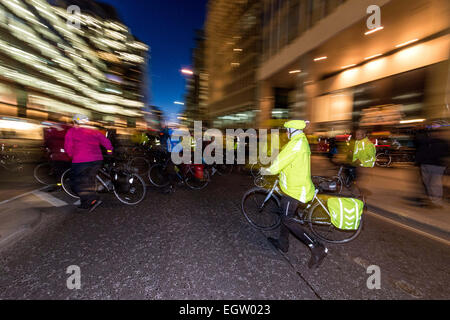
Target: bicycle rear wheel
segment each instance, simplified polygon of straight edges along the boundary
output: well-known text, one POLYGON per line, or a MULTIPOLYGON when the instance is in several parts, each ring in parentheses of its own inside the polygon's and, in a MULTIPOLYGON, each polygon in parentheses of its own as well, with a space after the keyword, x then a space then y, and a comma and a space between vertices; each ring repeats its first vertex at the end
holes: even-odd
POLYGON ((164 166, 160 164, 155 164, 157 165, 152 166, 149 171, 148 174, 149 179, 152 185, 158 188, 162 188, 168 186, 170 183, 169 179, 168 179, 166 171, 164 166))
POLYGON ((123 177, 120 177, 121 185, 115 186, 114 193, 118 200, 127 205, 136 205, 143 201, 145 197, 146 193, 146 186, 144 181, 139 175, 132 173, 127 173, 123 172, 119 174, 123 177))
POLYGON ((273 230, 279 227, 281 223, 281 209, 280 200, 272 194, 268 199, 269 191, 261 188, 253 188, 246 193, 242 198, 241 207, 242 212, 247 221, 255 228, 264 231, 268 231, 273 230))
POLYGON ((356 239, 360 235, 362 228, 363 221, 363 217, 361 218, 361 222, 358 229, 349 231, 339 229, 332 224, 331 219, 329 215, 321 205, 318 201, 310 210, 308 214, 308 223, 311 230, 314 235, 321 240, 325 242, 336 244, 342 244, 347 243, 356 239))
POLYGON ((199 190, 204 189, 209 183, 209 173, 207 169, 203 170, 203 178, 201 179, 196 178, 193 172, 190 170, 186 173, 185 182, 188 187, 192 189, 199 190))

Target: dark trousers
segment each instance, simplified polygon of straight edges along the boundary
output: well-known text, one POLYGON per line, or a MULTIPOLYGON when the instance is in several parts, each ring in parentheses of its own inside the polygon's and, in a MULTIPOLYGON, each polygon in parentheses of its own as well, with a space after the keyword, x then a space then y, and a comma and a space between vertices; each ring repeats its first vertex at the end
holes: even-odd
POLYGON ((62 161, 52 161, 51 163, 54 175, 56 176, 56 178, 60 179, 63 173, 71 167, 71 163, 70 162, 62 161))
POLYGON ((96 162, 76 163, 72 163, 72 174, 71 178, 72 182, 72 190, 80 197, 81 203, 81 208, 87 208, 91 205, 94 200, 99 200, 95 188, 96 184, 95 180, 98 172, 102 166, 102 161, 94 161, 96 162))
POLYGON ((170 160, 169 159, 166 169, 167 177, 169 181, 169 186, 174 187, 176 186, 177 178, 177 173, 175 164, 170 160))
POLYGON ((358 167, 351 165, 346 165, 345 168, 346 174, 349 179, 348 181, 351 182, 353 182, 357 180, 358 176, 358 171, 357 173, 358 167))
POLYGON ((281 200, 282 216, 282 221, 280 230, 279 241, 280 246, 284 249, 288 250, 289 246, 289 234, 291 233, 298 239, 310 248, 317 245, 318 243, 299 223, 294 220, 298 207, 304 205, 300 202, 286 195, 284 195, 281 200))

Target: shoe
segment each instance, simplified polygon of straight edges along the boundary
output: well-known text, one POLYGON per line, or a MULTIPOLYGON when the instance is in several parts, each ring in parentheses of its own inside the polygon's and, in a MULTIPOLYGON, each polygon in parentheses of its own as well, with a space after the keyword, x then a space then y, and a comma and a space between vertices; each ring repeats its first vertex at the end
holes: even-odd
POLYGON ((288 252, 288 248, 286 247, 282 247, 279 242, 279 240, 269 237, 268 240, 273 246, 284 253, 287 253, 288 252))
POLYGON ((173 186, 169 186, 163 190, 163 193, 166 194, 170 194, 174 192, 175 192, 175 188, 173 186))
POLYGON ((328 254, 328 250, 324 245, 320 244, 317 245, 311 248, 311 258, 307 266, 311 269, 315 269, 319 267, 322 263, 324 259, 327 255, 328 254))
POLYGON ((73 205, 79 207, 81 206, 81 200, 77 200, 74 204, 73 202, 73 205))
POLYGON ((94 200, 91 204, 91 206, 89 210, 90 214, 92 212, 103 203, 101 200, 94 200))

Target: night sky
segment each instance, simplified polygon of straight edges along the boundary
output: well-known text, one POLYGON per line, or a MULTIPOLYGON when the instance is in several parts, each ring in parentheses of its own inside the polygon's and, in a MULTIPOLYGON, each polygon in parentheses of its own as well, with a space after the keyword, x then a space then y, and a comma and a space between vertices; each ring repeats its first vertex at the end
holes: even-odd
POLYGON ((150 71, 152 84, 151 93, 152 99, 151 104, 160 107, 166 115, 173 119, 181 110, 180 106, 174 105, 173 101, 184 101, 185 87, 185 80, 180 72, 180 68, 191 66, 191 50, 194 46, 195 30, 203 28, 206 11, 207 0, 99 0, 103 2, 113 5, 117 10, 122 20, 131 30, 132 34, 151 47, 150 71))

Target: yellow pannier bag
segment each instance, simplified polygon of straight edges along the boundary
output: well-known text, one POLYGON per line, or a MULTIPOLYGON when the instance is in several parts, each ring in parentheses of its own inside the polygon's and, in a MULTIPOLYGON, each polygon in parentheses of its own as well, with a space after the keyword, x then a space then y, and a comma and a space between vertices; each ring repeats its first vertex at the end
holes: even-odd
POLYGON ((330 213, 331 217, 331 221, 334 226, 342 230, 358 230, 361 222, 361 219, 364 208, 364 203, 358 199, 348 198, 330 198, 327 202, 328 209, 330 213))

